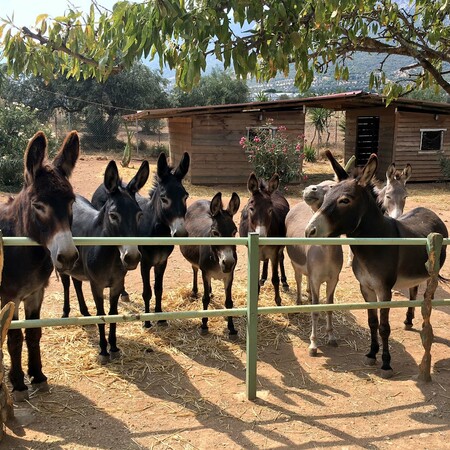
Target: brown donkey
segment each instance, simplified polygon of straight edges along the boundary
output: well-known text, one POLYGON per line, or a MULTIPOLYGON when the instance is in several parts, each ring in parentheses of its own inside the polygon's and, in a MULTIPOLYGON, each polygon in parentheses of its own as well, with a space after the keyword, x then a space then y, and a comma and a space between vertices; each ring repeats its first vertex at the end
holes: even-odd
MULTIPOLYGON (((75 199, 72 187, 68 180, 73 170, 79 154, 79 140, 77 132, 73 131, 67 135, 60 150, 52 162, 46 160, 47 141, 44 133, 39 132, 30 140, 24 156, 24 185, 20 193, 6 204, 0 206, 0 228, 4 236, 26 236, 37 242, 41 246, 5 247, 3 277, 0 289, 1 306, 12 300, 15 304, 14 320, 18 320, 19 304, 23 302, 26 319, 39 319, 45 289, 53 268, 61 272, 71 269, 78 257, 78 252, 74 244, 71 231, 72 213, 72 205, 75 199)), ((20 329, 8 330, 8 349, 11 359, 9 378, 13 388, 13 394, 16 401, 28 399, 28 389, 25 383, 21 359, 24 335, 20 329)), ((40 351, 41 328, 31 328, 25 330, 25 337, 28 350, 28 374, 34 388, 47 389, 47 377, 43 374, 40 351)))

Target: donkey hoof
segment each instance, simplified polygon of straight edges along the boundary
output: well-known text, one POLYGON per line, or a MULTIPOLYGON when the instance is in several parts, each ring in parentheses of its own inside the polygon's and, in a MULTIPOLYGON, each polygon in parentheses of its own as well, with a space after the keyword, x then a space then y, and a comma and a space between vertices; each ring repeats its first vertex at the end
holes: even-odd
POLYGON ((120 350, 118 349, 114 351, 112 349, 110 352, 110 360, 115 360, 120 358, 121 354, 120 350))
POLYGON ((14 401, 17 402, 23 402, 29 400, 29 394, 28 389, 24 389, 26 390, 18 391, 13 391, 12 396, 14 401))
POLYGON ((32 383, 32 388, 37 391, 42 392, 49 392, 50 390, 47 380, 39 383, 32 383))
POLYGON ((411 323, 406 323, 405 321, 404 325, 404 329, 407 330, 411 330, 413 328, 413 324, 411 323))
POLYGON ((393 377, 394 373, 392 369, 388 369, 384 370, 382 369, 380 373, 381 378, 385 379, 389 379, 393 377))
POLYGON ((290 289, 288 284, 287 283, 283 283, 285 284, 282 284, 283 291, 285 292, 289 292, 289 288, 290 289))
POLYGON ((101 365, 105 365, 110 361, 110 357, 109 354, 103 355, 104 354, 99 354, 98 358, 101 365))
POLYGON ((333 347, 338 347, 338 343, 336 339, 330 339, 329 341, 328 339, 327 345, 333 347))
POLYGON ((281 306, 281 302, 282 304, 281 299, 282 298, 278 299, 275 299, 275 302, 277 306, 281 306))
POLYGON ((129 303, 130 302, 130 298, 129 294, 122 294, 121 296, 121 300, 126 303, 129 303))
POLYGON ((367 356, 364 356, 363 363, 367 366, 374 366, 376 363, 376 358, 372 358, 367 356))
POLYGON ((168 325, 167 320, 160 320, 157 322, 158 326, 163 327, 167 327, 168 325))
POLYGON ((145 321, 147 322, 144 322, 142 326, 144 327, 142 328, 146 328, 148 329, 152 327, 151 322, 149 321, 145 321))
POLYGON ((266 281, 266 279, 260 279, 259 282, 259 286, 262 287, 263 287, 266 281))
POLYGON ((209 331, 209 329, 207 328, 200 328, 200 333, 203 337, 204 336, 208 335, 209 331))
POLYGON ((318 354, 318 349, 316 348, 309 348, 309 356, 314 357, 316 357, 318 354))

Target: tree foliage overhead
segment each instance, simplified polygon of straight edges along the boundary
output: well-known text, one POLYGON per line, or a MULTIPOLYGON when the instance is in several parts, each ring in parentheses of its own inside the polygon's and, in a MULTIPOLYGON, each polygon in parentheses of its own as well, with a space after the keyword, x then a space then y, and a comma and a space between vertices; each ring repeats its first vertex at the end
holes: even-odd
POLYGON ((52 18, 44 14, 37 17, 35 28, 17 27, 7 20, 3 22, 2 33, 3 54, 13 74, 34 73, 50 79, 56 70, 73 77, 106 79, 110 74, 130 66, 137 59, 159 59, 159 64, 176 70, 176 81, 181 88, 188 89, 197 83, 206 67, 208 55, 212 54, 239 77, 253 76, 259 81, 268 81, 281 72, 288 76, 290 70, 295 71, 295 83, 301 91, 308 90, 316 72, 333 71, 335 77, 345 80, 348 76, 348 62, 355 52, 381 53, 387 56, 400 55, 411 58, 411 64, 401 70, 404 76, 397 80, 386 80, 382 64, 369 73, 371 87, 383 87, 385 95, 391 98, 410 90, 439 86, 450 94, 450 84, 446 78, 450 56, 449 0, 420 0, 395 2, 391 0, 305 0, 300 2, 295 0, 153 0, 134 3, 119 0, 110 12, 94 3, 86 15, 70 7, 64 16, 52 18), (241 27, 237 33, 235 23, 241 27))

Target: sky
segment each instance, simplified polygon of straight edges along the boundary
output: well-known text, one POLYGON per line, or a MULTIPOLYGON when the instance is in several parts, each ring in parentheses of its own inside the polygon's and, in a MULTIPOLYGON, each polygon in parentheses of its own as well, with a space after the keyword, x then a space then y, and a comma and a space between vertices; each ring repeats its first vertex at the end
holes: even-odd
MULTIPOLYGON (((38 15, 45 13, 54 17, 59 15, 63 15, 69 3, 64 0, 47 0, 43 1, 17 0, 0 0, 0 17, 2 18, 11 17, 14 11, 14 23, 19 26, 27 26, 29 27, 35 24, 35 20, 38 15)), ((72 0, 71 4, 78 7, 84 11, 88 11, 91 4, 91 0, 72 0)), ((110 8, 119 0, 98 0, 99 4, 108 8, 110 8)))

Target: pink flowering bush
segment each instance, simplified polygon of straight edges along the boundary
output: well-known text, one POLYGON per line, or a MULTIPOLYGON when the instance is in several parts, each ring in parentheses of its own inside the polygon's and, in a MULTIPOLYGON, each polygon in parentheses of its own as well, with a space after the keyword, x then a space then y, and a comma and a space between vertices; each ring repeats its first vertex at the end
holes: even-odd
POLYGON ((304 156, 303 149, 303 136, 298 136, 296 140, 286 133, 286 127, 282 126, 276 127, 270 125, 270 123, 265 126, 254 130, 253 136, 249 138, 243 136, 240 140, 240 144, 247 154, 249 162, 252 163, 255 173, 258 178, 269 179, 275 173, 279 173, 281 185, 286 185, 294 180, 299 180, 303 179, 302 166, 304 156))

